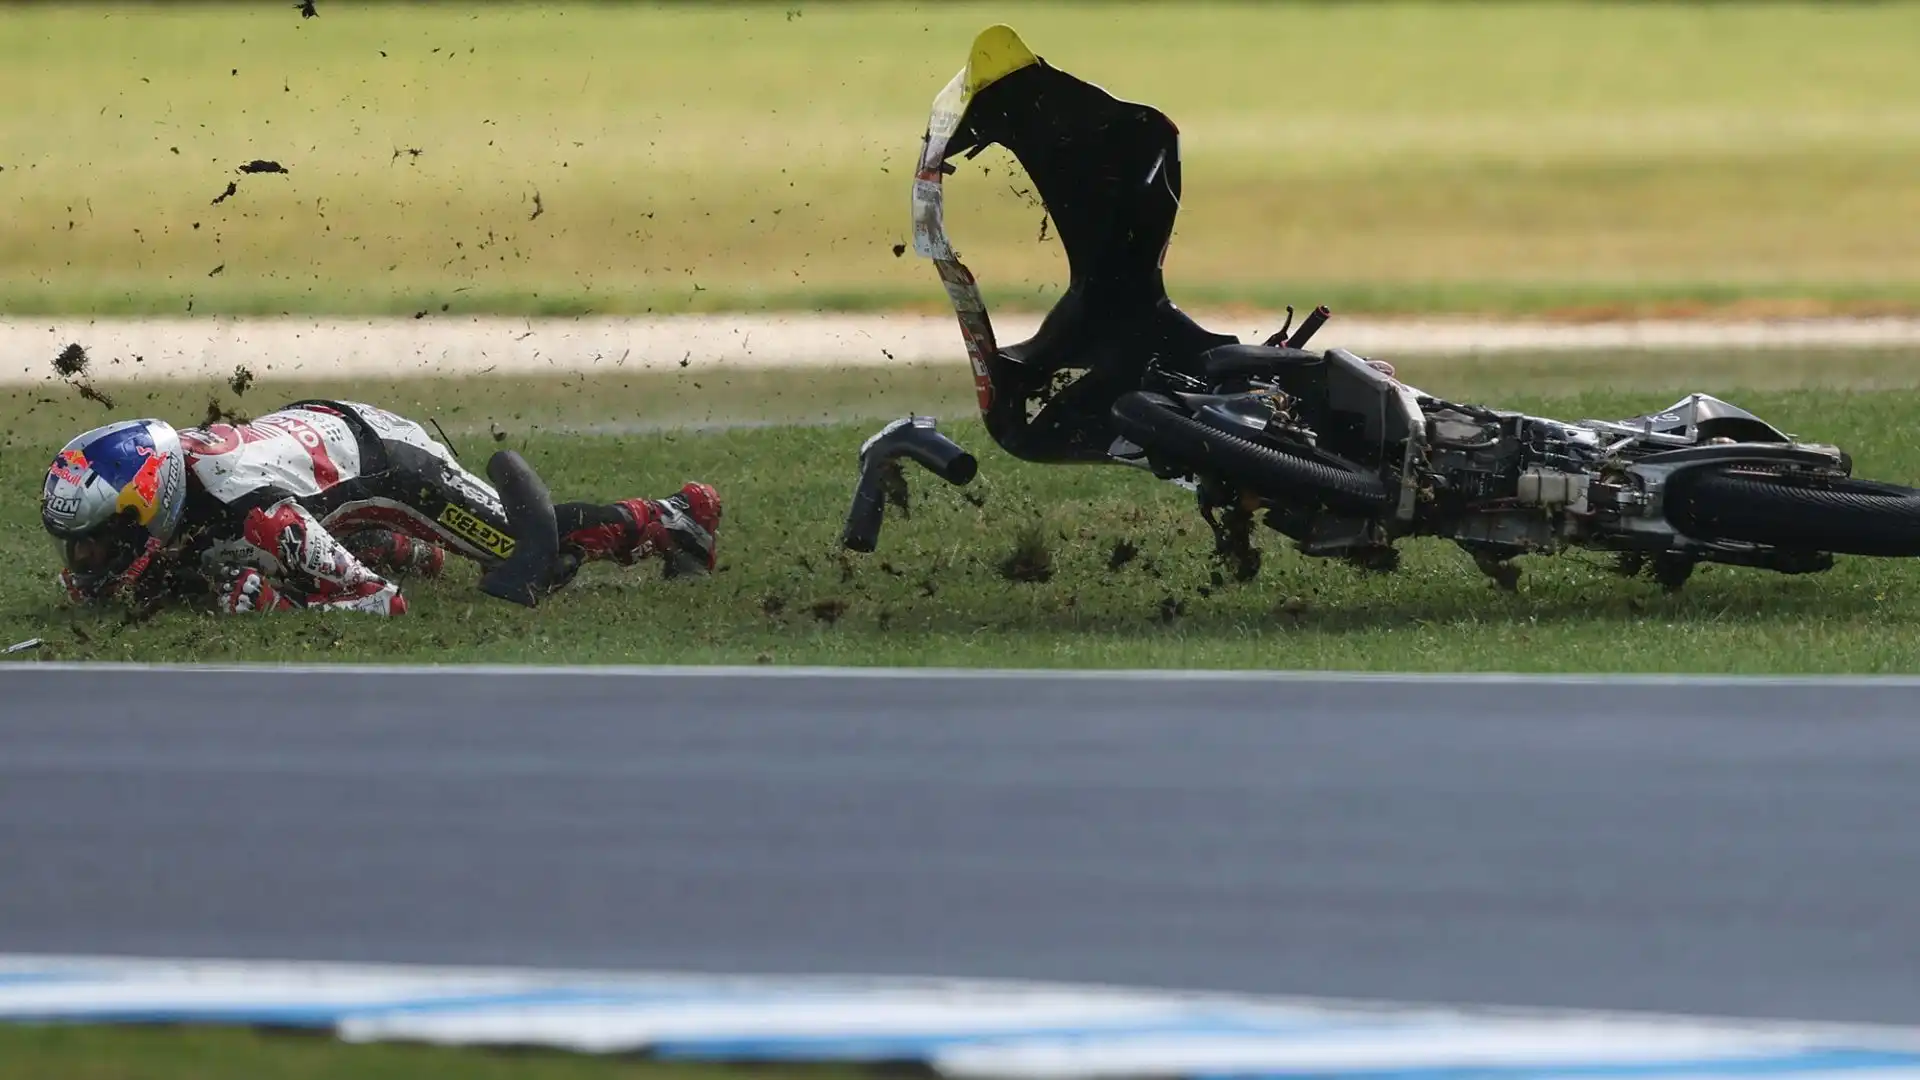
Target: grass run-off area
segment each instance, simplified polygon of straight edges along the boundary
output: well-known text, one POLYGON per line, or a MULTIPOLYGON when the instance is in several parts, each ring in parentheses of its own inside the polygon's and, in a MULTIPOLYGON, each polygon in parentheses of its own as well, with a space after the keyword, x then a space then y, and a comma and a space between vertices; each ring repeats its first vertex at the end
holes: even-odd
MULTIPOLYGON (((50 452, 72 433, 110 416, 150 413, 194 423, 208 408, 208 387, 102 384, 118 401, 111 413, 55 381, 0 397, 0 485, 17 495, 0 506, 0 644, 40 636, 47 644, 20 659, 877 664, 1004 666, 1783 672, 1912 670, 1920 653, 1920 563, 1846 558, 1829 574, 1799 577, 1707 566, 1674 596, 1645 580, 1618 578, 1598 556, 1528 557, 1517 593, 1497 591, 1451 543, 1408 541, 1401 571, 1387 576, 1296 554, 1278 534, 1263 534, 1266 568, 1252 584, 1214 581, 1209 535, 1185 491, 1129 469, 1029 467, 996 450, 970 414, 965 370, 650 375, 580 380, 356 383, 350 394, 441 425, 472 468, 498 445, 524 451, 560 499, 664 495, 692 476, 717 484, 727 503, 719 573, 700 581, 662 581, 656 567, 590 566, 569 590, 530 612, 478 594, 471 565, 456 563, 441 580, 408 583, 413 611, 392 621, 348 614, 223 617, 182 609, 144 620, 68 608, 53 583, 55 553, 40 531, 32 498, 50 452), (982 459, 980 478, 957 490, 915 471, 912 516, 890 515, 877 553, 853 556, 838 548, 859 442, 886 416, 930 412, 982 459), (1045 580, 1009 580, 1002 565, 1021 546, 1044 552, 1045 580)), ((1920 483, 1920 372, 1905 352, 1816 354, 1695 354, 1407 361, 1401 374, 1429 392, 1570 418, 1631 416, 1700 388, 1723 394, 1802 436, 1835 442, 1854 453, 1859 476, 1920 483)), ((255 413, 298 395, 343 388, 280 384, 255 386, 236 404, 255 413)))
MULTIPOLYGON (((628 312, 780 306, 855 308, 942 302, 931 268, 891 249, 909 239, 908 190, 927 107, 985 24, 1009 20, 1049 62, 1169 113, 1181 129, 1186 199, 1167 271, 1184 302, 1331 303, 1343 311, 1681 311, 1709 306, 1792 311, 1920 308, 1920 6, 1900 4, 1134 4, 377 5, 324 0, 310 19, 290 4, 29 5, 0 22, 0 312, 89 312, 628 312), (255 158, 283 164, 287 173, 238 173, 255 158)), ((1064 275, 1064 259, 1024 181, 996 149, 948 181, 951 233, 999 304, 1048 302, 1064 275)))
POLYGON ((66 1026, 27 1027, 0 1025, 0 1080, 874 1080, 883 1074, 870 1070, 805 1066, 755 1067, 673 1063, 539 1051, 494 1052, 409 1045, 351 1045, 322 1034, 269 1034, 221 1028, 155 1029, 66 1026))

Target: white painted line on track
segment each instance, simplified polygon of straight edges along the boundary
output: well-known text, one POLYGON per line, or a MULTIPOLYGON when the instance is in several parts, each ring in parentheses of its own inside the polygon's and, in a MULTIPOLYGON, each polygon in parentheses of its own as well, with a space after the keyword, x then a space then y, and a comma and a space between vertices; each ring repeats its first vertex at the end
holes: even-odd
MULTIPOLYGON (((1177 1035, 1181 1020, 1202 1022, 1185 1037, 1213 1043, 1262 1034, 1284 1052, 1293 1041, 1349 1031, 1385 1035, 1523 1036, 1533 1039, 1609 1033, 1616 1041, 1701 1039, 1727 1048, 1778 1049, 1781 1042, 1831 1050, 1848 1043, 1883 1051, 1920 1051, 1920 1028, 1899 1025, 1725 1017, 1645 1011, 1377 1000, 1301 995, 1270 995, 1038 980, 861 975, 771 975, 668 971, 18 953, 0 953, 0 1022, 59 1013, 74 1021, 132 1011, 150 1020, 172 1011, 184 1022, 233 1022, 233 1012, 272 1015, 287 1008, 334 1014, 351 1042, 387 1038, 498 1044, 537 1033, 543 1019, 599 1027, 652 1013, 655 1039, 665 1034, 661 1022, 710 1038, 873 1037, 906 1019, 898 1035, 920 1029, 932 1050, 968 1045, 960 1035, 980 1022, 975 1009, 1013 1006, 1016 1022, 996 1041, 1023 1040, 1042 1055, 1107 1044, 1116 1064, 1127 1065, 1140 1036, 1177 1035), (1076 1033, 1039 1021, 1020 1033, 1018 1012, 1035 1003, 1124 1021, 1076 1033), (728 1017, 699 1020, 688 1011, 730 1005, 728 1017), (1157 1011, 1163 1021, 1128 1033, 1125 1017, 1150 1020, 1157 1011), (919 1015, 875 1022, 874 1010, 903 1011, 919 1015), (502 1038, 502 1021, 519 1035, 502 1038)), ((811 1056, 831 1060, 830 1045, 811 1056)))
POLYGON ((1920 690, 1920 675, 1776 675, 1653 673, 1385 672, 1380 671, 1204 669, 999 668, 717 665, 345 664, 246 662, 182 663, 103 662, 24 660, 0 664, 0 672, 93 673, 352 675, 396 677, 488 676, 557 676, 598 678, 900 680, 1227 682, 1266 682, 1292 684, 1378 684, 1416 686, 1453 685, 1524 687, 1801 687, 1920 690))

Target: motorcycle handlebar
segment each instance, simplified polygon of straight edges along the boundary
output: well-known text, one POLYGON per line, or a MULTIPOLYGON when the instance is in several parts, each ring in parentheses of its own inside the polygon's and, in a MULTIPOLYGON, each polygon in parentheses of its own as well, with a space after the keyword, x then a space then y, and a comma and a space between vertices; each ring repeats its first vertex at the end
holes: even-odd
POLYGON ((1303 319, 1301 324, 1286 341, 1286 347, 1297 349, 1303 348, 1306 343, 1330 317, 1330 309, 1324 304, 1318 306, 1303 319))

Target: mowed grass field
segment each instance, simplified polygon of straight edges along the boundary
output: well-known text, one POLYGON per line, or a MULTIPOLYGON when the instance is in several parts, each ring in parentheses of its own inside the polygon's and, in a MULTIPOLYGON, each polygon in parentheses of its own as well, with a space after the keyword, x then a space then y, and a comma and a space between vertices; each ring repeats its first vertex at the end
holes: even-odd
MULTIPOLYGON (((928 105, 985 24, 1009 20, 1049 62, 1169 112, 1182 129, 1187 200, 1168 267, 1179 300, 1332 303, 1344 310, 1616 313, 1724 307, 1788 311, 1920 308, 1920 6, 1905 4, 1231 4, 1034 4, 386 5, 322 0, 313 19, 288 4, 18 7, 0 26, 0 312, 628 312, 778 306, 858 308, 942 302, 931 268, 891 250, 908 239, 908 185, 928 105), (286 174, 235 172, 256 158, 283 164, 286 174)), ((1065 265, 1024 182, 996 150, 949 180, 952 233, 999 303, 1047 303, 1065 265)))
MULTIPOLYGON (((1386 576, 1296 554, 1275 533, 1261 536, 1267 566, 1252 584, 1216 580, 1209 535, 1185 491, 1127 469, 1026 467, 995 449, 972 416, 963 372, 909 369, 836 374, 645 375, 624 379, 360 383, 350 393, 441 424, 474 469, 498 445, 522 450, 561 499, 665 495, 690 477, 713 481, 728 501, 719 572, 701 581, 661 581, 657 565, 589 567, 571 589, 531 612, 479 595, 471 566, 454 563, 442 580, 407 583, 414 610, 399 620, 321 613, 239 618, 176 610, 145 620, 68 608, 51 581, 57 566, 30 499, 52 447, 103 417, 150 413, 196 422, 208 407, 207 387, 102 386, 118 399, 111 413, 56 382, 0 397, 0 488, 21 494, 0 507, 0 645, 37 636, 46 644, 18 659, 800 664, 1585 671, 1912 672, 1920 658, 1920 563, 1846 558, 1828 574, 1793 578, 1734 568, 1704 567, 1680 594, 1614 575, 1599 557, 1527 558, 1517 592, 1499 592, 1450 543, 1410 541, 1400 572, 1386 576), (851 556, 838 545, 859 443, 881 420, 910 410, 933 414, 982 460, 981 477, 959 490, 915 472, 912 516, 889 515, 878 553, 851 556), (1005 563, 1021 549, 1048 572, 1011 580, 1005 563)), ((1920 483, 1920 370, 1904 352, 1794 356, 1670 354, 1408 362, 1402 375, 1428 391, 1572 418, 1627 416, 1670 403, 1687 389, 1710 388, 1807 437, 1835 441, 1852 452, 1862 477, 1920 483)), ((219 402, 257 413, 299 395, 342 388, 267 383, 219 402)))

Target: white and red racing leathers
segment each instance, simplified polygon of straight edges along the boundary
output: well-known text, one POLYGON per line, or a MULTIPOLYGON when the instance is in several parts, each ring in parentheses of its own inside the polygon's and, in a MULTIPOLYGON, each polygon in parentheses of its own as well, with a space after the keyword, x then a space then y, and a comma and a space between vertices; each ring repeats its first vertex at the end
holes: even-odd
POLYGON ((303 608, 342 609, 386 615, 404 614, 407 604, 398 587, 358 559, 341 538, 370 527, 453 549, 485 564, 505 557, 513 548, 505 513, 493 488, 458 465, 450 451, 413 422, 373 406, 347 401, 302 401, 242 424, 216 423, 179 432, 187 456, 189 489, 183 533, 192 537, 186 553, 213 587, 220 610, 235 613, 303 608))

